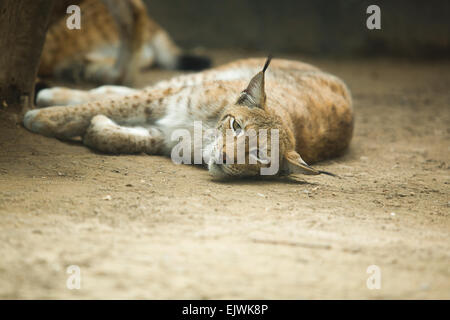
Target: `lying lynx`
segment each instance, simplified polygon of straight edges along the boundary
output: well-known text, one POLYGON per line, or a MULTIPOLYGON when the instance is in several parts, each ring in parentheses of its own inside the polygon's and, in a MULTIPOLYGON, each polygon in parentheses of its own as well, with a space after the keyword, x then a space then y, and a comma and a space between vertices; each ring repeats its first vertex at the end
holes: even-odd
MULTIPOLYGON (((37 95, 40 106, 77 104, 70 106, 56 106, 28 111, 24 118, 24 126, 33 132, 62 139, 82 136, 85 145, 105 153, 140 153, 170 155, 172 149, 178 142, 171 139, 172 133, 181 128, 193 131, 194 121, 202 121, 203 129, 216 128, 224 135, 226 130, 232 130, 235 145, 245 143, 246 136, 241 133, 251 129, 279 129, 278 175, 293 173, 316 174, 325 173, 309 166, 305 161, 314 162, 339 155, 348 147, 352 136, 353 126, 352 100, 348 89, 341 80, 310 65, 295 61, 275 59, 266 73, 269 58, 261 71, 264 59, 244 59, 206 71, 188 75, 182 75, 141 90, 115 86, 105 86, 88 91, 74 90, 62 88, 45 89, 37 95)), ((200 151, 211 175, 240 177, 260 175, 260 168, 270 165, 265 160, 250 165, 251 150, 245 149, 246 163, 219 164, 215 155, 218 148, 223 148, 223 156, 227 157, 225 146, 217 144, 217 140, 204 139, 201 150, 195 150, 201 144, 195 144, 192 153, 200 151)), ((271 153, 270 144, 264 146, 267 154, 271 153)))
POLYGON ((209 67, 209 58, 185 54, 173 41, 168 33, 152 19, 148 16, 146 8, 141 0, 58 0, 53 11, 51 24, 47 33, 38 73, 40 78, 56 78, 78 82, 88 81, 103 84, 132 83, 135 76, 139 69, 153 65, 168 69, 197 70, 209 67), (67 7, 75 4, 79 5, 81 13, 80 25, 81 29, 69 29, 66 24, 69 15, 65 14, 67 7))

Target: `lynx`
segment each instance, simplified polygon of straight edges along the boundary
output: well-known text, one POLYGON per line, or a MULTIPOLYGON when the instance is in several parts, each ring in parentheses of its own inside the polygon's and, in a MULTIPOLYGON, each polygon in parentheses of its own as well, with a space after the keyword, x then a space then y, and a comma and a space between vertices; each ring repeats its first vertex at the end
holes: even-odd
MULTIPOLYGON (((81 135, 86 146, 107 153, 139 153, 171 155, 171 150, 178 142, 171 139, 172 133, 181 128, 193 132, 193 121, 202 121, 202 129, 215 128, 224 135, 231 129, 235 146, 246 143, 245 132, 252 129, 257 131, 261 129, 278 130, 279 140, 278 153, 275 158, 280 164, 277 175, 296 173, 315 175, 327 172, 316 170, 307 164, 340 155, 349 145, 353 130, 353 116, 351 95, 345 84, 340 79, 305 63, 275 58, 268 70, 270 59, 251 58, 237 61, 202 72, 179 76, 140 90, 116 86, 105 86, 88 91, 56 88, 42 90, 38 96, 38 101, 43 108, 26 112, 24 119, 24 126, 33 132, 65 140, 81 135)), ((228 157, 226 146, 218 144, 216 139, 204 139, 201 144, 195 144, 192 153, 200 151, 211 175, 222 177, 243 177, 260 175, 260 169, 269 165, 266 160, 258 159, 255 150, 245 149, 245 163, 219 163, 216 155, 219 147, 219 157, 228 157), (259 160, 254 164, 250 164, 249 158, 253 155, 259 160), (201 145, 201 150, 194 149, 201 145)), ((271 145, 259 146, 273 159, 271 145)))
POLYGON ((168 69, 199 70, 209 67, 210 63, 209 58, 187 54, 177 46, 166 31, 153 19, 149 17, 145 6, 141 0, 63 0, 55 4, 49 29, 47 33, 40 64, 38 75, 41 79, 54 78, 77 82, 93 82, 101 84, 132 84, 137 72, 142 68, 154 65, 168 69), (81 30, 69 29, 66 25, 66 7, 75 4, 79 5, 81 13, 81 30))

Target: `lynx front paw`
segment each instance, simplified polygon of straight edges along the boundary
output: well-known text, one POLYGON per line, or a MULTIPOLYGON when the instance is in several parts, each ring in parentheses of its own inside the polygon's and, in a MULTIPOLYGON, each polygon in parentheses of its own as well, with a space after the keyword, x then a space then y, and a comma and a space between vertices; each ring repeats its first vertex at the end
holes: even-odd
POLYGON ((36 110, 31 110, 26 113, 24 117, 23 123, 25 127, 32 132, 47 136, 52 137, 56 136, 55 127, 56 129, 56 124, 51 121, 46 117, 44 109, 34 109, 36 110))
POLYGON ((41 133, 43 126, 43 125, 39 120, 38 115, 40 110, 30 110, 25 114, 23 122, 24 126, 29 130, 36 133, 41 133))
POLYGON ((60 87, 53 87, 55 88, 50 88, 39 91, 36 98, 36 105, 40 108, 52 106, 70 106, 85 103, 89 101, 89 94, 85 91, 60 87))
POLYGON ((82 135, 86 129, 89 122, 89 118, 86 119, 76 114, 68 112, 67 107, 48 107, 41 109, 37 109, 29 111, 25 114, 23 121, 24 127, 35 133, 41 134, 46 136, 59 138, 62 139, 68 139, 77 136, 82 135))
POLYGON ((36 97, 36 104, 39 108, 55 105, 54 100, 53 89, 44 89, 40 91, 39 91, 36 97))

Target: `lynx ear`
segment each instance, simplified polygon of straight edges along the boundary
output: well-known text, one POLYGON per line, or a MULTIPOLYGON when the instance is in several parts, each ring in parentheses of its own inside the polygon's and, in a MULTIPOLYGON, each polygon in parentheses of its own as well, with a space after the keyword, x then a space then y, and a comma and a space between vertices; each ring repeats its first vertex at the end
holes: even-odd
POLYGON ((264 88, 265 84, 265 72, 270 63, 272 58, 273 57, 269 56, 266 61, 262 71, 261 71, 252 78, 248 86, 245 90, 241 92, 237 102, 238 105, 243 105, 247 106, 251 108, 256 107, 264 109, 265 105, 266 97, 264 88))
POLYGON ((289 172, 292 173, 298 173, 308 175, 313 175, 326 174, 331 176, 335 176, 335 175, 329 172, 318 170, 315 169, 311 167, 305 162, 303 160, 299 154, 295 151, 292 150, 285 153, 284 157, 285 159, 285 165, 289 172))

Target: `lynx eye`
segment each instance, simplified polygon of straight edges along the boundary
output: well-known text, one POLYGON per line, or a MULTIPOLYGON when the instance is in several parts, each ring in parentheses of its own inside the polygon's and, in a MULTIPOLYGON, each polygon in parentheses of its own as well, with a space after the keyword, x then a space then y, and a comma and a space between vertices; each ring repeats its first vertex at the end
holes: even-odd
POLYGON ((232 129, 235 136, 240 136, 243 132, 241 125, 232 117, 230 117, 230 128, 232 129))

